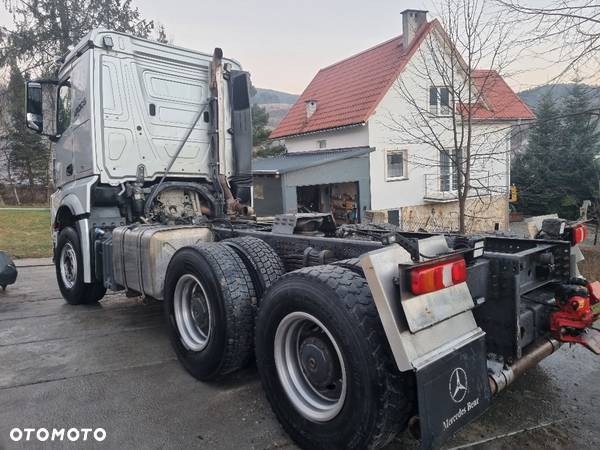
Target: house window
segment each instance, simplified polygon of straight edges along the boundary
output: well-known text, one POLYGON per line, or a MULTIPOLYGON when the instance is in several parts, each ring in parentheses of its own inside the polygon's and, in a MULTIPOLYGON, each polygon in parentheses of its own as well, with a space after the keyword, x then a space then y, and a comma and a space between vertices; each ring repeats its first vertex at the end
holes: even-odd
POLYGON ((452 158, 449 152, 443 150, 440 154, 440 191, 447 192, 456 191, 458 184, 457 157, 454 151, 452 158))
POLYGON ((450 98, 449 89, 446 87, 440 87, 432 86, 429 90, 429 112, 434 115, 439 116, 445 116, 450 115, 451 110, 450 107, 450 98))
POLYGON ((327 141, 325 140, 318 140, 318 147, 319 149, 323 149, 327 147, 327 141))
POLYGON ((407 150, 387 150, 386 153, 386 179, 390 180, 407 179, 407 150))

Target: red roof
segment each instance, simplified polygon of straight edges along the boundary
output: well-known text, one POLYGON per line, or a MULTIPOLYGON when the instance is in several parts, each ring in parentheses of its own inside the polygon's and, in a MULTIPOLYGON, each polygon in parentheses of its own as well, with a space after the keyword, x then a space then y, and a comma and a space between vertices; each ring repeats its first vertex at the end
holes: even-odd
POLYGON ((536 117, 528 107, 515 93, 508 85, 502 77, 495 70, 473 70, 473 77, 474 84, 481 93, 481 100, 474 105, 473 110, 473 118, 479 120, 512 120, 521 119, 530 120, 536 117))
POLYGON ((271 134, 269 138, 275 138, 364 123, 390 88, 414 52, 437 21, 433 20, 425 25, 417 36, 408 50, 404 49, 401 35, 376 46, 320 70, 287 114, 271 134), (317 100, 317 108, 315 113, 307 120, 305 102, 309 100, 317 100))

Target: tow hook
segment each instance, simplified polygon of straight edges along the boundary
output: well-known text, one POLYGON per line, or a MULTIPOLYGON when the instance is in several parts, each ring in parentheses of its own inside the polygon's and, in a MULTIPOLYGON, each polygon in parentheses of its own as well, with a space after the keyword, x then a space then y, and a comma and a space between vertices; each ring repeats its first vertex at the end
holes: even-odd
POLYGON ((560 309, 551 314, 550 323, 550 328, 554 336, 558 341, 566 343, 577 343, 586 347, 596 354, 600 354, 600 330, 594 327, 594 323, 600 316, 600 312, 595 312, 593 307, 600 303, 600 282, 596 281, 591 283, 584 279, 572 279, 568 283, 560 285, 556 290, 556 306, 560 309))

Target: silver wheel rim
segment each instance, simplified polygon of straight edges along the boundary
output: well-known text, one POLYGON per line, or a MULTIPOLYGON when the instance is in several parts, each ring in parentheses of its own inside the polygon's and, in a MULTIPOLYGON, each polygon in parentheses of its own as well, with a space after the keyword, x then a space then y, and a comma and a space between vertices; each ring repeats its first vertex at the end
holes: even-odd
POLYGON ((78 269, 76 252, 71 242, 67 242, 62 248, 60 256, 60 272, 62 281, 64 286, 69 289, 72 289, 77 280, 77 271, 78 269))
POLYGON ((280 323, 275 334, 274 347, 274 359, 279 378, 288 397, 300 414, 311 421, 320 422, 328 421, 336 417, 343 407, 347 391, 347 379, 343 356, 337 343, 330 332, 318 319, 307 313, 298 311, 288 314, 280 323))
POLYGON ((194 276, 190 274, 185 274, 177 282, 174 293, 174 311, 176 323, 182 343, 188 350, 197 352, 203 350, 208 344, 212 330, 212 315, 210 303, 205 290, 201 282, 194 276))

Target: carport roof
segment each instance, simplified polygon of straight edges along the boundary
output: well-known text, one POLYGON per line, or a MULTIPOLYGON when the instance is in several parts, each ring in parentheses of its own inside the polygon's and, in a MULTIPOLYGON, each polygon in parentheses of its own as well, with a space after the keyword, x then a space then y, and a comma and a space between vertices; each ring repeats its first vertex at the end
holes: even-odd
POLYGON ((369 147, 353 147, 351 148, 333 149, 314 151, 306 151, 287 153, 283 155, 274 157, 257 159, 253 160, 253 174, 282 174, 320 165, 333 162, 360 156, 370 153, 373 149, 369 147))

